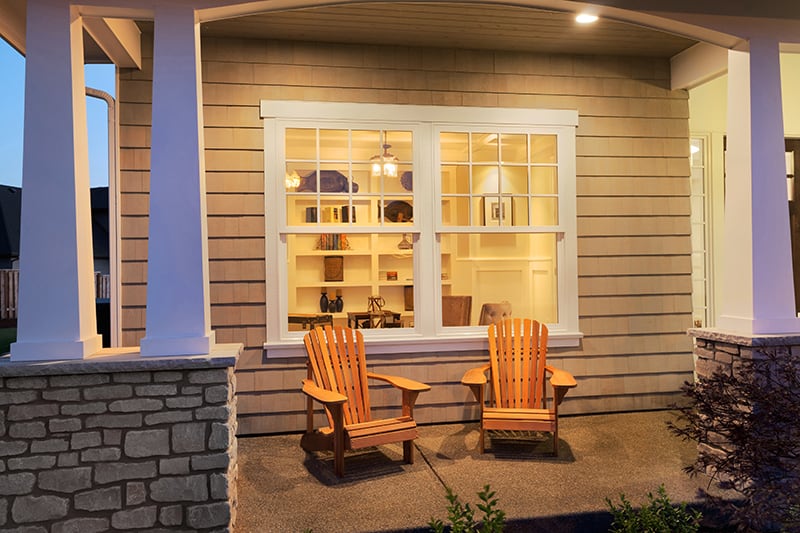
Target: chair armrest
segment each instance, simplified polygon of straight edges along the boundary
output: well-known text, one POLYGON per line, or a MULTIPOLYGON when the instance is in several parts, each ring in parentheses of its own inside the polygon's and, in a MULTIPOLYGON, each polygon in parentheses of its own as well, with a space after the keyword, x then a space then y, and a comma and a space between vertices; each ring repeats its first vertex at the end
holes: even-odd
POLYGON ((367 372, 367 377, 371 379, 375 379, 386 382, 395 387, 404 391, 421 392, 429 391, 431 388, 429 385, 409 379, 401 377, 388 375, 378 374, 371 372, 367 372))
POLYGON ((309 379, 302 380, 302 392, 312 398, 323 404, 328 405, 342 404, 347 401, 347 397, 339 393, 321 388, 316 385, 309 379))
POLYGON ((487 383, 487 378, 486 373, 490 368, 490 364, 488 363, 479 367, 470 369, 466 371, 461 381, 462 384, 466 386, 483 385, 487 383))
POLYGON ((573 388, 577 386, 577 383, 571 373, 551 366, 546 366, 545 368, 551 375, 550 382, 553 387, 560 387, 573 388))

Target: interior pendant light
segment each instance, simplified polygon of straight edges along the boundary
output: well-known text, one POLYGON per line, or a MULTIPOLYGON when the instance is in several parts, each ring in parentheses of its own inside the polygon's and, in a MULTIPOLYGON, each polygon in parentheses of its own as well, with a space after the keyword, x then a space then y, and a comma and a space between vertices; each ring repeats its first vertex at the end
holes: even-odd
MULTIPOLYGON (((379 155, 375 155, 370 158, 372 176, 375 177, 385 176, 394 178, 398 176, 398 158, 389 152, 390 145, 387 141, 382 145, 383 149, 383 153, 379 155)), ((383 140, 388 141, 388 134, 383 140)))

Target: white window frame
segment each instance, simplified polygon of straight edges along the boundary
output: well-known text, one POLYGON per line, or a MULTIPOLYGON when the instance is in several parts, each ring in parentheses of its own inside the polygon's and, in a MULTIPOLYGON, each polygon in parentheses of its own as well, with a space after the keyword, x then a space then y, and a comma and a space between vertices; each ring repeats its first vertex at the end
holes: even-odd
MULTIPOLYGON (((415 208, 414 227, 402 230, 413 235, 416 241, 414 259, 416 297, 425 301, 415 302, 415 327, 369 331, 364 340, 377 353, 425 353, 446 351, 486 350, 487 342, 484 328, 443 328, 438 318, 441 314, 441 291, 438 237, 441 233, 470 232, 468 227, 441 226, 440 180, 436 179, 439 162, 439 131, 443 129, 483 126, 494 129, 505 127, 522 128, 533 133, 557 134, 558 138, 558 193, 559 225, 541 230, 557 233, 558 291, 558 323, 550 325, 549 346, 577 346, 583 336, 578 327, 578 313, 575 131, 578 123, 577 110, 563 110, 429 106, 263 100, 261 104, 261 116, 264 122, 265 194, 266 314, 267 341, 263 344, 268 358, 303 356, 302 332, 289 332, 286 320, 288 299, 286 234, 297 233, 297 227, 287 227, 284 179, 277 179, 285 174, 283 134, 286 127, 351 127, 367 125, 376 129, 401 129, 414 131, 413 151, 415 176, 420 175, 419 183, 432 179, 433 186, 414 188, 415 208)), ((494 227, 487 231, 531 233, 530 227, 494 227)))

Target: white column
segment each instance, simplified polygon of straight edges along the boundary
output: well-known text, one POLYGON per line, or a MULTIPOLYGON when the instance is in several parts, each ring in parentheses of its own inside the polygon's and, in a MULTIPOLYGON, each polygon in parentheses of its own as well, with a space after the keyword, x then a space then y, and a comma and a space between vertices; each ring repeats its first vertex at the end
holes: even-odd
POLYGON ((787 195, 786 194, 779 48, 776 40, 760 38, 751 40, 749 52, 729 51, 726 187, 722 310, 717 322, 718 328, 748 335, 800 333, 800 321, 796 316, 795 309, 787 195))
POLYGON ((206 207, 199 26, 192 6, 173 5, 163 2, 156 7, 154 37, 152 131, 149 224, 146 334, 141 343, 142 356, 208 354, 214 343, 214 335, 210 328, 206 207))
POLYGON ((11 347, 12 361, 80 359, 98 351, 103 344, 96 327, 91 221, 82 33, 82 22, 75 9, 62 0, 28 0, 27 7, 26 67, 21 230, 20 286, 17 342, 11 347))

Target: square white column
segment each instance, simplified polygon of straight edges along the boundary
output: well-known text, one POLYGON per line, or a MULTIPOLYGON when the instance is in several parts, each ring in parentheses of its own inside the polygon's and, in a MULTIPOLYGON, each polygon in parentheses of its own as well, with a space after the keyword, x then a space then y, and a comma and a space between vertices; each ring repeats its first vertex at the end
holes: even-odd
POLYGON ((745 335, 799 333, 800 323, 795 312, 790 236, 785 178, 784 143, 779 48, 777 40, 758 38, 750 41, 750 52, 729 51, 727 141, 723 278, 721 313, 717 320, 717 328, 745 335))
POLYGON ((29 0, 27 4, 27 33, 22 196, 19 308, 17 340, 11 347, 12 361, 79 359, 97 352, 103 344, 96 327, 85 94, 82 20, 70 3, 59 0, 29 0))
POLYGON ((152 133, 149 220, 146 334, 141 343, 142 356, 192 355, 209 353, 214 343, 214 335, 210 328, 206 206, 199 25, 192 5, 171 5, 162 2, 155 10, 153 77, 152 133))

